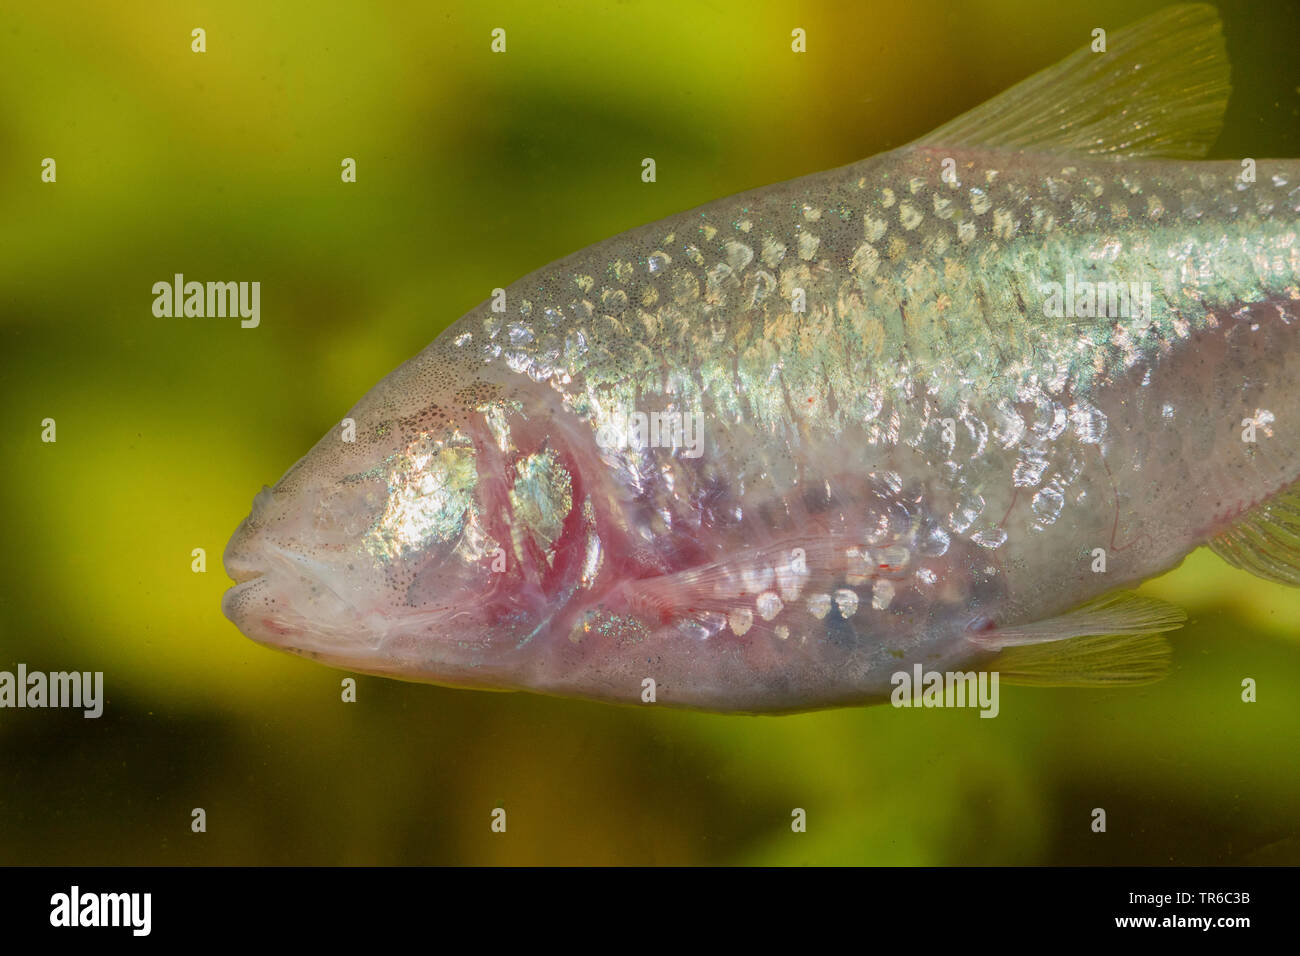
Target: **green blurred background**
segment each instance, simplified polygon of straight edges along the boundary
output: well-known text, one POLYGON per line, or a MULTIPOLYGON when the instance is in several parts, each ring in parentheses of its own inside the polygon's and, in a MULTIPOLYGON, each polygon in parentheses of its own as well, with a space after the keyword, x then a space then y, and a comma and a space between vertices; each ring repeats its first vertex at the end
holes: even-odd
MULTIPOLYGON (((725 717, 446 689, 360 677, 358 703, 340 703, 340 672, 253 645, 220 615, 222 547, 263 483, 272 483, 372 385, 499 285, 610 234, 735 191, 843 164, 908 141, 1085 43, 1096 25, 1114 29, 1163 5, 1156 2, 725 2, 346 4, 342 3, 6 3, 0 22, 0 406, 4 409, 0 668, 104 670, 108 705, 98 721, 71 711, 0 710, 0 863, 890 863, 1300 863, 1300 595, 1233 570, 1205 551, 1146 588, 1191 613, 1176 641, 1173 676, 1153 687, 1112 692, 1003 688, 1001 716, 868 708, 783 718, 725 717), (234 319, 155 319, 150 286, 179 272, 198 280, 260 280, 262 326, 244 331, 234 319), (1259 703, 1240 702, 1242 678, 1258 680, 1259 703), (1108 810, 1108 833, 1090 832, 1091 808, 1108 810), (643 156, 657 159, 658 183, 639 181, 643 156), (492 28, 507 29, 507 54, 489 52, 492 28), (808 31, 808 53, 790 53, 792 28, 808 31), (40 182, 42 158, 57 159, 58 183, 40 182), (207 29, 207 53, 191 53, 191 28, 207 29), (207 810, 207 833, 190 832, 191 808, 207 810), (792 808, 808 811, 808 833, 791 833, 792 808), (357 159, 358 182, 340 182, 342 158, 357 159), (39 441, 43 418, 57 419, 57 444, 39 441), (509 832, 491 833, 490 812, 505 807, 509 832), (191 572, 191 549, 207 549, 207 573, 191 572)), ((1296 4, 1221 3, 1236 87, 1218 157, 1300 156, 1300 72, 1294 52, 1296 4)))

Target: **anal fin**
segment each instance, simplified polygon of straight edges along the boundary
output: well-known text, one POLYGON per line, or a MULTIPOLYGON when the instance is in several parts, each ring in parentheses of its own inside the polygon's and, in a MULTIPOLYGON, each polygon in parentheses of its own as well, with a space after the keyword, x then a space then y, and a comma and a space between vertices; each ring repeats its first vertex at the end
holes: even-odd
POLYGON ((1228 563, 1268 580, 1292 586, 1300 586, 1300 481, 1256 505, 1209 542, 1209 547, 1228 563))

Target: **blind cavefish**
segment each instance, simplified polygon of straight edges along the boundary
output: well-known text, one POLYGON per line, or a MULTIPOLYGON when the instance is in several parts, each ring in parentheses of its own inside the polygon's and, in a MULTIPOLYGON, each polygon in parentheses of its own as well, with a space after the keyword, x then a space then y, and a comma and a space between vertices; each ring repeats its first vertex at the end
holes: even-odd
POLYGON ((786 712, 887 700, 898 672, 992 670, 1006 682, 1120 686, 1158 679, 1171 658, 1164 634, 1185 620, 1180 609, 1126 591, 1207 544, 1231 563, 1273 581, 1300 584, 1300 161, 1204 161, 1220 128, 1231 84, 1219 19, 1210 6, 1179 5, 1110 35, 1104 53, 1085 48, 909 145, 839 168, 725 198, 600 242, 524 277, 464 316, 349 410, 354 436, 337 426, 255 502, 227 548, 225 614, 252 640, 356 671, 451 685, 636 702, 652 680, 657 703, 715 711, 786 712))

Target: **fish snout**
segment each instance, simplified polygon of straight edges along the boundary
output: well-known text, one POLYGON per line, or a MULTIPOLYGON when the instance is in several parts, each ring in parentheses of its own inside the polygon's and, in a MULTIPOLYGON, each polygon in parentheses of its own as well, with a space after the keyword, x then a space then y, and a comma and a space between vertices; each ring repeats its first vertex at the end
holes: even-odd
POLYGON ((275 495, 271 487, 265 485, 254 497, 249 514, 241 521, 224 549, 222 561, 227 574, 238 585, 244 584, 264 574, 268 568, 264 551, 264 530, 272 513, 275 495))
MULTIPOLYGON (((275 496, 271 488, 264 485, 254 498, 250 512, 240 523, 228 542, 223 552, 222 563, 227 574, 238 586, 246 584, 265 574, 267 569, 262 540, 264 536, 261 529, 265 526, 275 496)), ((223 600, 223 611, 228 605, 223 600)))
POLYGON ((222 560, 223 566, 229 578, 237 584, 243 584, 265 573, 265 566, 254 543, 255 533, 251 529, 247 518, 238 527, 225 548, 222 560))

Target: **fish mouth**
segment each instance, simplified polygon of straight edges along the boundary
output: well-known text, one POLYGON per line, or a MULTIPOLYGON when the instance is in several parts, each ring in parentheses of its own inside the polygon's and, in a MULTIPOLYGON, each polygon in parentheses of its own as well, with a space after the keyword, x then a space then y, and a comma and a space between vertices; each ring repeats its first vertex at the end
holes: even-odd
POLYGON ((263 569, 247 567, 234 568, 227 566, 227 574, 234 581, 236 585, 243 584, 263 576, 267 572, 263 569))
POLYGON ((223 565, 227 575, 235 583, 222 594, 222 614, 243 631, 241 608, 246 605, 248 592, 267 586, 268 568, 259 551, 248 546, 247 541, 247 519, 234 534, 223 556, 223 565))
POLYGON ((249 639, 267 646, 312 656, 316 653, 342 654, 348 651, 372 649, 373 638, 367 637, 369 622, 345 589, 341 589, 337 573, 329 564, 259 534, 251 536, 238 532, 222 561, 227 574, 234 583, 222 596, 222 613, 249 639))
POLYGON ((227 606, 230 595, 248 590, 250 585, 267 576, 268 570, 262 563, 227 555, 223 562, 227 575, 235 584, 227 590, 223 603, 223 607, 227 606))
POLYGON ((242 618, 239 609, 243 605, 245 596, 252 590, 262 587, 266 584, 266 572, 262 569, 245 568, 233 569, 227 566, 227 574, 236 583, 225 591, 222 597, 222 613, 242 631, 242 618))

